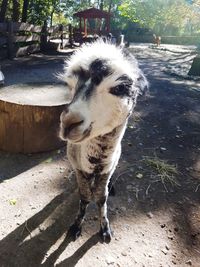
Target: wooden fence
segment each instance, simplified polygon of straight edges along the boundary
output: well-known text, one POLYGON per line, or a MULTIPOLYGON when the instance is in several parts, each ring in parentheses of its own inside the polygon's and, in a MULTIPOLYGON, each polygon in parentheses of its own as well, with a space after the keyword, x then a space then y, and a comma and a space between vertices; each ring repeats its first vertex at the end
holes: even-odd
POLYGON ((26 23, 13 22, 9 21, 10 22, 0 23, 0 58, 9 58, 11 59, 15 57, 26 55, 39 51, 42 49, 49 49, 54 48, 55 50, 61 41, 60 37, 62 32, 63 38, 66 39, 68 38, 68 26, 64 26, 61 31, 60 25, 52 26, 54 27, 37 26, 26 23), (57 39, 57 43, 53 41, 57 39))
MULTIPOLYGON (((198 36, 167 36, 161 35, 161 42, 162 44, 166 44, 185 45, 199 45, 200 43, 200 35, 198 36)), ((126 36, 129 41, 132 42, 148 43, 152 43, 154 42, 153 38, 153 34, 139 34, 133 33, 126 36)))

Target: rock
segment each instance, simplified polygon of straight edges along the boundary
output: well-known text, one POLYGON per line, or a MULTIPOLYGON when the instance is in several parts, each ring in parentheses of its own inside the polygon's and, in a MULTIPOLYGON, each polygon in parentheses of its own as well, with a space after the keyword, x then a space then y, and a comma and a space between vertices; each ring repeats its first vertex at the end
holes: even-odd
POLYGON ((170 249, 168 245, 165 245, 166 250, 170 250, 170 249))
POLYGON ((160 147, 160 151, 163 152, 165 152, 167 149, 164 147, 160 147))
POLYGON ((154 217, 152 216, 154 216, 152 212, 148 212, 147 215, 147 217, 152 218, 154 217))
POLYGON ((105 260, 108 265, 114 264, 115 263, 115 259, 111 256, 107 255, 105 260))
POLYGON ((127 256, 127 253, 125 252, 121 252, 122 257, 123 256, 127 256))
POLYGON ((167 255, 167 250, 165 249, 160 250, 166 255, 167 255))
POLYGON ((192 264, 192 260, 188 260, 187 262, 186 260, 186 264, 191 266, 192 264))

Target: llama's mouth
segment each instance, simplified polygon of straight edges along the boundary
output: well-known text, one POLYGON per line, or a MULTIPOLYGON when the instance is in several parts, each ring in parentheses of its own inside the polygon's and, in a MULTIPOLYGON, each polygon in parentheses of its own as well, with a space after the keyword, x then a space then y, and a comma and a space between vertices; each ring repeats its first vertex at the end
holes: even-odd
POLYGON ((89 137, 92 129, 92 122, 89 127, 86 129, 84 131, 81 135, 81 137, 77 139, 69 138, 68 139, 70 142, 75 143, 80 143, 89 137))
POLYGON ((73 137, 74 132, 76 132, 78 127, 84 122, 82 119, 81 121, 74 123, 71 124, 71 125, 64 129, 64 135, 66 139, 70 137, 71 134, 73 137))
POLYGON ((61 139, 65 141, 69 141, 71 143, 80 143, 89 137, 92 129, 92 123, 90 124, 88 128, 83 131, 81 131, 80 127, 83 123, 83 121, 81 121, 76 123, 75 123, 69 127, 65 129, 66 128, 61 128, 61 139))

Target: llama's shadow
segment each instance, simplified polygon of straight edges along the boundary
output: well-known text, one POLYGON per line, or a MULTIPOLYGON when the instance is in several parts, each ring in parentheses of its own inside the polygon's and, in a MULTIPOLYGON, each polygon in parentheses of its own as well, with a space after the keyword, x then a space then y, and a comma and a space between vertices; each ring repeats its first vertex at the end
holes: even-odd
POLYGON ((0 183, 4 181, 5 180, 12 178, 28 170, 42 162, 43 162, 50 157, 54 157, 56 160, 58 157, 55 152, 51 152, 36 154, 32 155, 12 154, 0 151, 0 168, 1 172, 0 177, 0 183))
MULTIPOLYGON (((0 260, 1 266, 43 266, 53 266, 58 258, 61 254, 73 240, 68 229, 77 211, 78 205, 78 193, 74 190, 69 196, 65 192, 57 196, 39 212, 33 216, 0 241, 0 260), (56 220, 51 224, 45 230, 39 231, 41 225, 51 217, 54 212, 54 217, 57 214, 56 220), (48 257, 47 253, 52 246, 65 235, 64 239, 60 246, 48 257), (32 236, 35 231, 39 232, 32 236)), ((96 234, 90 238, 71 256, 59 264, 59 266, 74 266, 78 261, 89 249, 100 241, 99 236, 96 234)))

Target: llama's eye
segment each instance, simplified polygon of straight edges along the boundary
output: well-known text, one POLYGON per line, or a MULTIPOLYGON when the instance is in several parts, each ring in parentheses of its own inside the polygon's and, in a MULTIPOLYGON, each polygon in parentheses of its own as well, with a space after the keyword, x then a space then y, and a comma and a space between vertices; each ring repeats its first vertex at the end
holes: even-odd
POLYGON ((114 95, 122 97, 129 96, 130 94, 129 90, 131 89, 129 88, 125 85, 123 84, 121 84, 117 86, 111 88, 109 92, 114 95))

